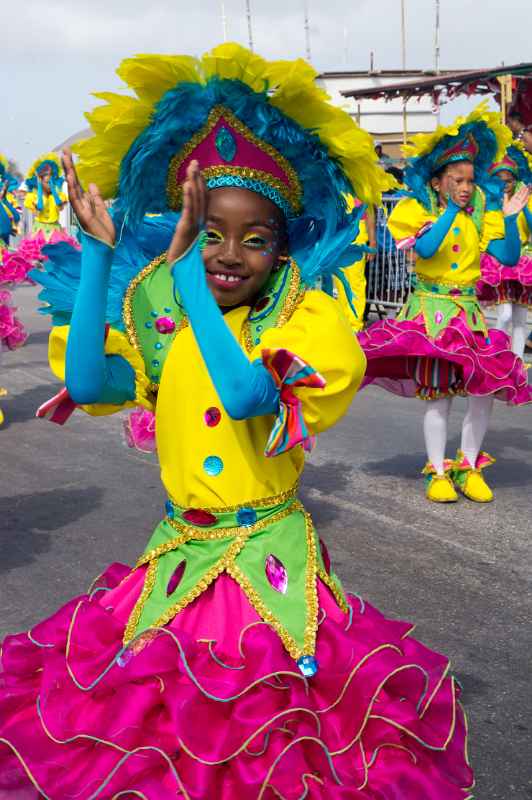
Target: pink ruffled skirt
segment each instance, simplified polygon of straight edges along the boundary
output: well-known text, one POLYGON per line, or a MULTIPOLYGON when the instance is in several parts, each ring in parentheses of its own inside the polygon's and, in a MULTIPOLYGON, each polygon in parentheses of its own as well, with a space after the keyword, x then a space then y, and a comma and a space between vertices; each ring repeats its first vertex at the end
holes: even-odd
POLYGON ((18 348, 24 344, 28 336, 22 323, 15 315, 16 308, 12 304, 12 294, 7 289, 0 289, 0 350, 2 347, 12 350, 18 348))
POLYGON ((410 624, 389 620, 356 596, 349 597, 350 611, 343 614, 323 583, 319 587, 318 673, 310 679, 303 677, 273 630, 261 620, 233 579, 224 574, 165 628, 146 632, 124 649, 121 645, 125 624, 142 588, 144 572, 115 564, 99 579, 91 594, 76 598, 30 632, 5 638, 0 676, 0 797, 82 800, 140 797, 149 799, 186 798, 193 800, 298 800, 303 797, 324 800, 457 800, 469 797, 472 774, 465 753, 466 725, 447 659, 409 637, 410 624))
POLYGON ((490 328, 488 339, 479 331, 472 331, 468 325, 466 315, 462 310, 434 339, 428 335, 422 314, 410 320, 386 320, 376 322, 357 336, 367 358, 367 370, 363 385, 375 384, 398 395, 408 397, 419 396, 430 400, 444 395, 462 394, 482 396, 491 395, 512 405, 519 405, 532 402, 532 388, 529 384, 527 371, 521 359, 512 352, 510 339, 506 333, 490 328))
POLYGON ((532 308, 532 258, 528 255, 523 255, 515 266, 505 266, 488 253, 484 253, 481 258, 481 277, 477 284, 477 296, 482 305, 489 306, 502 303, 511 303, 523 305, 532 308))

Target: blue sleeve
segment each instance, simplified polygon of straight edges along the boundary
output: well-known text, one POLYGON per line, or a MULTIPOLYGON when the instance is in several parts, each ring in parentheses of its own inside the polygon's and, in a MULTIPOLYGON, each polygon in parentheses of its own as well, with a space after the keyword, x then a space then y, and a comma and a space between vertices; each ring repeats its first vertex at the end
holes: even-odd
POLYGON ((51 193, 58 209, 64 204, 62 200, 60 199, 56 186, 53 184, 51 184, 51 193))
POLYGON ((504 217, 505 235, 504 239, 493 240, 488 244, 487 251, 503 264, 510 266, 517 264, 521 251, 521 245, 517 223, 518 214, 504 217))
POLYGON ((42 184, 39 180, 38 184, 37 193, 37 198, 36 207, 38 211, 42 211, 44 207, 43 192, 42 184))
POLYGON ((4 198, 4 203, 7 207, 13 216, 13 220, 16 224, 19 221, 20 217, 20 215, 18 211, 7 199, 8 198, 4 198))
POLYGON ((244 419, 260 415, 277 413, 279 405, 279 394, 272 377, 260 361, 250 362, 225 322, 222 314, 208 286, 199 244, 197 239, 192 246, 172 267, 174 285, 178 292, 213 384, 227 413, 234 419, 244 419))
POLYGON ((417 240, 414 248, 416 252, 421 258, 426 259, 431 258, 438 250, 450 229, 454 221, 457 214, 460 208, 449 198, 446 209, 432 227, 417 240))
POLYGON ((111 247, 84 233, 82 239, 81 274, 73 310, 66 353, 66 386, 73 401, 79 404, 110 403, 118 405, 135 398, 135 374, 133 368, 120 356, 106 356, 104 349, 106 304, 110 269, 114 251, 111 247))

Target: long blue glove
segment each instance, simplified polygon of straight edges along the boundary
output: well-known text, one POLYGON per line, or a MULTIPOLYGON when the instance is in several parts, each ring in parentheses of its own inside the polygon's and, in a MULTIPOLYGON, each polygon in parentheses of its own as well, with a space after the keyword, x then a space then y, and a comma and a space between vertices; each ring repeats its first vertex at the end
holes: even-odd
POLYGON ((450 229, 460 208, 450 197, 447 206, 444 212, 428 231, 421 236, 416 242, 414 249, 419 256, 424 259, 432 258, 438 250, 450 229))
POLYGON ((5 204, 12 214, 14 223, 17 223, 20 219, 20 214, 18 210, 6 199, 8 198, 4 198, 3 203, 5 204))
POLYGON ((88 235, 82 233, 82 253, 80 282, 74 305, 66 353, 66 386, 73 401, 79 404, 108 403, 119 405, 135 398, 135 372, 127 361, 120 356, 106 356, 104 349, 105 317, 109 276, 114 251, 111 247, 88 235))
POLYGON ((174 284, 178 292, 213 384, 227 413, 234 419, 244 419, 261 415, 277 413, 279 405, 279 394, 272 377, 259 360, 253 363, 249 361, 224 320, 223 316, 208 286, 199 244, 197 239, 189 250, 171 266, 174 284))
POLYGON ((37 195, 37 199, 36 206, 37 210, 42 211, 44 207, 43 190, 42 184, 40 180, 38 182, 37 195))
POLYGON ((521 245, 517 223, 518 214, 504 217, 505 239, 491 240, 486 250, 503 264, 510 266, 516 265, 520 257, 521 245))
POLYGON ((59 209, 63 203, 60 198, 56 187, 55 184, 51 183, 50 187, 52 196, 58 208, 59 209))

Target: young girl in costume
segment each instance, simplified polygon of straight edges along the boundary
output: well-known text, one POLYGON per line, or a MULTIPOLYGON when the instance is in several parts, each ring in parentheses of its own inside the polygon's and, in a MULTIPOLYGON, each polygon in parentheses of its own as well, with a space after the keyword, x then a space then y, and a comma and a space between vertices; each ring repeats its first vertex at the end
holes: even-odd
MULTIPOLYGON (((530 245, 530 239, 532 231, 532 199, 516 219, 522 251, 516 266, 509 266, 500 261, 494 254, 487 252, 481 256, 481 277, 477 285, 477 294, 481 304, 488 306, 497 304, 497 328, 512 334, 512 349, 519 357, 523 357, 527 333, 527 317, 529 308, 532 308, 532 249, 530 245)), ((504 196, 511 198, 521 186, 532 184, 532 158, 519 142, 508 148, 502 160, 495 162, 490 166, 489 174, 504 186, 504 196)))
POLYGON ((48 247, 45 298, 56 323, 50 345, 52 366, 65 377, 71 401, 98 415, 136 404, 155 409, 161 476, 168 493, 166 513, 133 570, 115 563, 82 595, 27 633, 7 638, 3 647, 0 713, 0 785, 10 790, 32 784, 41 797, 82 800, 126 797, 216 799, 393 798, 452 800, 467 797, 472 775, 465 759, 465 723, 447 660, 409 637, 408 624, 388 620, 363 601, 344 593, 309 516, 297 498, 297 483, 314 436, 335 423, 346 411, 364 371, 364 357, 335 300, 308 285, 355 260, 356 217, 346 212, 342 193, 357 194, 365 203, 378 203, 382 178, 366 135, 315 86, 316 73, 303 62, 268 62, 236 45, 223 45, 201 58, 143 55, 123 62, 118 72, 137 96, 105 95, 108 104, 89 115, 96 136, 78 145, 83 192, 68 154, 65 158, 70 199, 84 232, 81 255, 64 243, 48 247), (103 196, 117 197, 111 216, 104 206, 103 196))
POLYGON ((34 234, 42 231, 47 241, 55 231, 61 231, 61 225, 59 219, 61 211, 67 201, 67 197, 62 191, 64 178, 60 160, 56 153, 48 153, 38 158, 32 165, 25 179, 28 190, 24 203, 25 207, 33 213, 33 222, 32 229, 34 234))
POLYGON ((427 498, 437 502, 457 501, 456 487, 474 502, 489 502, 493 496, 481 473, 494 460, 480 449, 489 423, 494 396, 516 405, 532 401, 532 392, 523 363, 512 351, 508 336, 503 331, 488 330, 474 290, 480 274, 480 253, 486 251, 504 264, 515 265, 521 252, 516 218, 528 201, 529 192, 524 186, 504 202, 503 212, 486 210, 484 196, 476 183, 488 181, 487 168, 509 144, 509 130, 499 122, 499 116, 482 104, 466 118, 459 118, 448 128, 440 127, 432 134, 416 136, 405 152, 412 157, 404 175, 412 194, 398 203, 387 224, 399 247, 413 246, 416 253, 416 287, 396 320, 375 323, 358 337, 368 359, 366 383, 375 383, 402 396, 416 396, 426 401, 423 425, 428 462, 424 470, 427 480, 427 498), (445 459, 449 416, 453 395, 466 394, 469 406, 462 427, 461 446, 454 461, 445 459))
POLYGON ((0 153, 0 252, 5 248, 9 246, 10 237, 16 233, 16 229, 20 216, 16 199, 13 192, 18 186, 18 180, 8 172, 9 163, 6 157, 0 153))

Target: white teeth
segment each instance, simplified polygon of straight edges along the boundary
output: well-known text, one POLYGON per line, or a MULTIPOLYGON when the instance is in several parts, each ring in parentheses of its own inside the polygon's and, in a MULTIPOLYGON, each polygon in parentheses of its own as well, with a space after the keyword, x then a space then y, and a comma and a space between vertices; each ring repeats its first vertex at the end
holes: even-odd
POLYGON ((227 282, 237 282, 241 280, 242 279, 238 276, 234 275, 229 275, 220 273, 216 273, 215 276, 218 279, 227 282))

